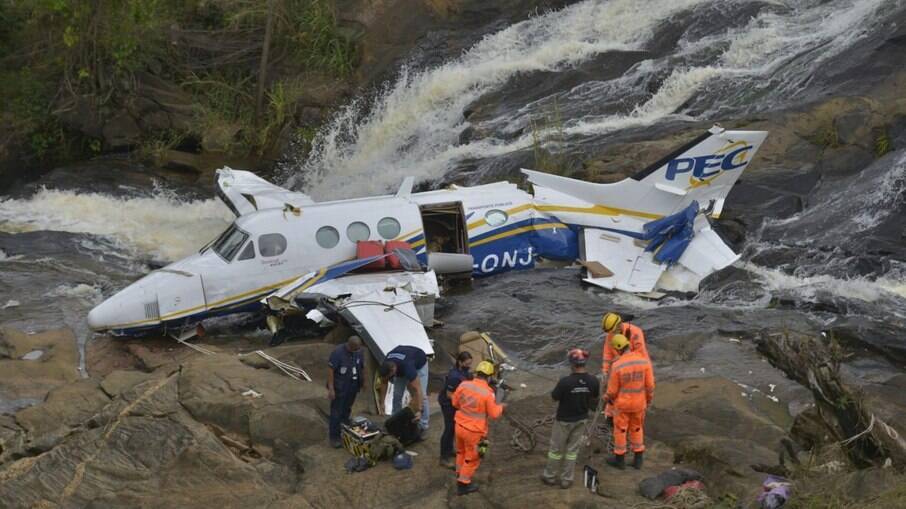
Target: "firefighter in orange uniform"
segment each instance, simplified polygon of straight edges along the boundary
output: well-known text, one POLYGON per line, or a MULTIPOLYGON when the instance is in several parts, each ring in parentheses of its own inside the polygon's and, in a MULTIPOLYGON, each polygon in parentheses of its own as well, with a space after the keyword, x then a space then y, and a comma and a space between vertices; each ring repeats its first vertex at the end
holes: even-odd
MULTIPOLYGON (((631 350, 641 352, 646 359, 649 359, 644 333, 641 328, 633 324, 623 322, 621 316, 615 313, 609 312, 602 317, 602 328, 607 334, 603 343, 602 380, 606 383, 613 361, 617 354, 612 345, 613 337, 617 334, 621 334, 629 340, 631 350)), ((612 406, 606 403, 604 411, 605 416, 610 420, 613 416, 612 406)), ((604 390, 601 397, 605 396, 604 390)))
POLYGON ((613 405, 614 413, 613 422, 614 455, 606 460, 608 464, 620 469, 625 469, 625 455, 627 451, 627 433, 629 437, 629 444, 634 454, 633 468, 641 469, 643 463, 644 441, 644 433, 643 429, 645 412, 652 400, 655 386, 653 371, 650 360, 640 351, 631 351, 629 339, 620 334, 612 336, 611 344, 619 357, 613 364, 604 400, 613 405))
POLYGON ((475 379, 463 381, 452 395, 452 405, 456 408, 455 423, 456 462, 457 482, 457 494, 462 496, 479 490, 478 485, 471 479, 482 461, 479 452, 479 443, 486 438, 488 431, 488 418, 498 419, 507 405, 496 403, 494 390, 488 385, 488 380, 494 373, 494 365, 487 361, 481 361, 475 369, 475 379))

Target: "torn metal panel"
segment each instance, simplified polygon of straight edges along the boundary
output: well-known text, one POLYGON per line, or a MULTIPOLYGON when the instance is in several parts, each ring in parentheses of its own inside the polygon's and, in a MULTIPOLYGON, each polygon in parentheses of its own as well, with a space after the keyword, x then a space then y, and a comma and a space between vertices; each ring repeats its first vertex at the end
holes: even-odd
POLYGON ((390 291, 375 291, 346 299, 338 309, 340 315, 364 341, 379 362, 383 362, 387 354, 396 347, 405 345, 418 347, 430 355, 434 354, 433 346, 425 331, 425 327, 419 318, 412 295, 403 290, 394 290, 390 291))

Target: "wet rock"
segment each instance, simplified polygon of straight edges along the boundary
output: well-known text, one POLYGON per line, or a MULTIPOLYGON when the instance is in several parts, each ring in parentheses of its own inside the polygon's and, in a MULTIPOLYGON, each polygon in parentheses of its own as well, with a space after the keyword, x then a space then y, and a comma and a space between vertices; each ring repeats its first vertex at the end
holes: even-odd
POLYGON ((872 121, 871 111, 867 108, 861 108, 855 109, 837 117, 834 121, 834 127, 836 130, 838 139, 841 144, 858 146, 869 151, 873 147, 874 137, 871 127, 872 121))
POLYGON ((142 136, 142 132, 133 117, 126 112, 121 112, 106 121, 102 130, 103 138, 107 146, 113 149, 118 149, 132 147, 139 143, 142 136))
POLYGON ((831 148, 824 151, 819 162, 819 167, 822 173, 829 176, 836 177, 850 175, 857 173, 869 166, 874 159, 873 155, 869 150, 856 146, 848 145, 837 148, 831 148))
POLYGON ((18 412, 15 417, 17 422, 28 434, 32 440, 61 428, 70 428, 80 424, 96 413, 109 402, 109 397, 101 390, 97 381, 91 380, 80 380, 79 382, 63 386, 52 391, 42 405, 27 408, 18 412))
POLYGON ((138 371, 126 370, 117 370, 106 376, 100 383, 100 388, 111 398, 122 395, 126 391, 137 385, 150 379, 155 375, 148 374, 138 371))
POLYGON ((13 329, 5 328, 0 330, 0 391, 4 398, 14 399, 27 398, 43 399, 53 389, 79 380, 78 368, 78 356, 75 337, 70 329, 61 329, 35 334, 27 334, 13 329), (43 354, 38 360, 25 360, 21 358, 33 350, 42 350, 43 354))

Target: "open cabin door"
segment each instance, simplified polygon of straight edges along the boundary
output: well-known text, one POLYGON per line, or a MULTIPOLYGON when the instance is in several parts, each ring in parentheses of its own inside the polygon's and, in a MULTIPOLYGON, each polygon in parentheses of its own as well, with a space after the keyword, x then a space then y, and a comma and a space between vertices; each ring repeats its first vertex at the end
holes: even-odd
POLYGON ((469 251, 468 229, 461 201, 440 203, 423 205, 419 207, 423 225, 428 264, 438 275, 462 275, 469 278, 473 268, 473 259, 469 251))

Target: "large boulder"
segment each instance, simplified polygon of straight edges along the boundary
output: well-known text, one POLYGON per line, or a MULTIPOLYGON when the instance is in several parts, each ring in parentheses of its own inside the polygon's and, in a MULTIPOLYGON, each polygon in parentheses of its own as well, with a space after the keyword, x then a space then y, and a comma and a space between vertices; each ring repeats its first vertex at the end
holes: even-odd
POLYGON ((243 363, 236 356, 216 354, 198 357, 183 365, 179 381, 180 401, 195 419, 233 433, 250 438, 254 444, 274 445, 279 438, 293 448, 323 440, 325 419, 321 416, 328 413, 326 391, 323 385, 311 382, 298 382, 277 371, 254 368, 243 363))
POLYGON ((176 507, 232 507, 267 506, 286 495, 265 482, 255 465, 239 459, 205 426, 193 420, 178 401, 178 373, 146 381, 126 391, 53 449, 41 455, 26 457, 5 465, 0 472, 0 497, 5 508, 60 507, 114 508, 139 507, 157 508, 176 507))

